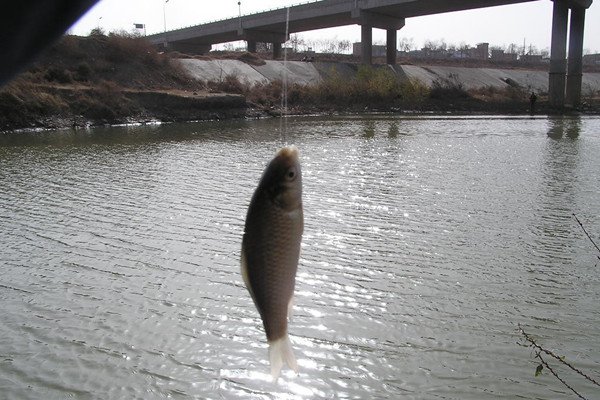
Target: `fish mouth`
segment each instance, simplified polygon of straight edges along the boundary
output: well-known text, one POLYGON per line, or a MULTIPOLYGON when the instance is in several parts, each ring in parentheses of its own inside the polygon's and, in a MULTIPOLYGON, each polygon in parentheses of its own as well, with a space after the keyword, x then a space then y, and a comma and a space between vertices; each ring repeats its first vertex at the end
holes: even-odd
POLYGON ((278 158, 279 157, 285 158, 293 160, 298 160, 299 156, 299 151, 297 147, 293 145, 292 145, 281 148, 277 154, 278 158))

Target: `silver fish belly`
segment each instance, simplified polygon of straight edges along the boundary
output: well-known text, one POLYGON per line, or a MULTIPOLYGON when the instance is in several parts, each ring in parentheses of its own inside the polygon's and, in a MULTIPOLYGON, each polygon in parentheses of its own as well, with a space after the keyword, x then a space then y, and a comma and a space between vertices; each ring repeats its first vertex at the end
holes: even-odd
POLYGON ((242 242, 241 261, 242 275, 247 288, 262 319, 269 346, 269 354, 272 375, 277 380, 284 363, 297 372, 297 365, 288 335, 288 315, 291 310, 303 228, 302 189, 302 179, 297 148, 292 146, 281 149, 266 168, 250 202, 247 214, 242 242))

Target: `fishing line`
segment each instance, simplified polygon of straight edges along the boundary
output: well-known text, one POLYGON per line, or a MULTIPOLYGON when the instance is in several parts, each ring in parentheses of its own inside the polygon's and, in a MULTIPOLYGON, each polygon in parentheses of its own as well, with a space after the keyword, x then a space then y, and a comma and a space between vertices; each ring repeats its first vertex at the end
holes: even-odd
POLYGON ((282 77, 282 86, 281 107, 280 130, 280 139, 283 145, 287 145, 287 125, 288 103, 288 79, 287 56, 287 44, 289 33, 289 20, 290 10, 289 5, 286 9, 286 20, 285 37, 285 41, 283 45, 284 57, 282 77))

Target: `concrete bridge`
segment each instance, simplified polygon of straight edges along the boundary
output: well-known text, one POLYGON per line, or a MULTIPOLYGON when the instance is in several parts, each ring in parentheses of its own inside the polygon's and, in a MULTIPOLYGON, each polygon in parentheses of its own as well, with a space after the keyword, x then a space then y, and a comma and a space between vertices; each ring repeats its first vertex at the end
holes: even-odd
MULTIPOLYGON (((242 40, 247 41, 248 51, 255 52, 257 42, 273 43, 273 58, 280 58, 282 45, 289 39, 289 34, 317 29, 357 24, 361 26, 362 62, 370 65, 372 57, 372 28, 386 29, 387 35, 387 64, 396 63, 397 31, 403 27, 407 18, 443 13, 542 0, 323 0, 275 10, 237 17, 147 36, 152 43, 187 53, 200 54, 210 51, 213 44, 242 40)), ((558 107, 579 105, 581 100, 582 60, 585 11, 594 0, 553 0, 551 58, 549 74, 549 98, 552 104, 558 107), (570 12, 570 23, 568 61, 566 60, 568 13, 570 12)))

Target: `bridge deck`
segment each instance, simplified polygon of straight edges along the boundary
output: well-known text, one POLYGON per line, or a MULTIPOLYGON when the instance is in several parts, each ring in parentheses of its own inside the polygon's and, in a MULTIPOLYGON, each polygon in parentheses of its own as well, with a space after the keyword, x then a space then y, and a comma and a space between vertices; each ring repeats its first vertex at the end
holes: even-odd
MULTIPOLYGON (((528 2, 540 0, 456 0, 452 1, 440 0, 323 0, 289 7, 289 33, 293 33, 331 27, 366 23, 374 27, 387 29, 400 28, 406 18, 457 11, 528 2)), ((167 39, 169 43, 177 43, 187 45, 209 45, 239 40, 248 40, 285 43, 287 8, 274 10, 198 25, 147 36, 153 44, 161 44, 167 39)))

